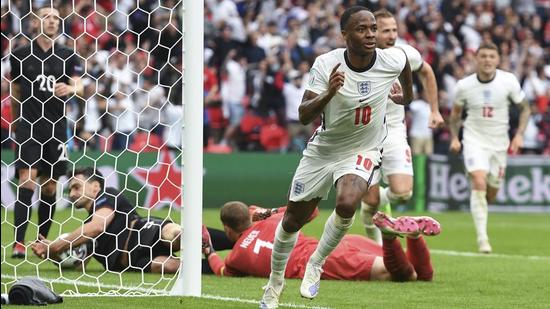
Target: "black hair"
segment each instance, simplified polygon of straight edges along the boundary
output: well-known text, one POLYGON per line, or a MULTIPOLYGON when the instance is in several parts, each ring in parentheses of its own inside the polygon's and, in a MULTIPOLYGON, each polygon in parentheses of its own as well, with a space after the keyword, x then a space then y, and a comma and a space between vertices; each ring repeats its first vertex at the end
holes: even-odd
POLYGON ((93 167, 89 166, 85 167, 75 168, 73 171, 69 172, 68 176, 69 178, 74 177, 78 175, 82 175, 85 177, 86 181, 95 181, 99 182, 102 191, 104 188, 104 177, 101 172, 100 172, 93 167))
POLYGON ((349 20, 352 15, 360 11, 366 11, 370 12, 371 11, 367 8, 363 6, 352 6, 345 10, 340 19, 340 27, 341 31, 345 29, 347 26, 349 20))

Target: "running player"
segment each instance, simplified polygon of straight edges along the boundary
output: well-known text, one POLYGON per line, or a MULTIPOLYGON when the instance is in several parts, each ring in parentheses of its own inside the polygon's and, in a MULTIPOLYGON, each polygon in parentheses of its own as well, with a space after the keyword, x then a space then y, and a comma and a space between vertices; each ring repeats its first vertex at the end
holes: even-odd
POLYGON ((492 203, 495 199, 505 173, 508 147, 511 153, 516 153, 523 144, 523 135, 530 113, 529 104, 517 78, 511 73, 497 69, 500 60, 497 46, 492 43, 482 43, 476 52, 477 68, 477 73, 468 76, 458 82, 457 86, 455 102, 451 113, 450 124, 452 139, 450 146, 451 151, 457 153, 463 148, 464 161, 471 185, 470 207, 477 234, 478 250, 483 253, 491 253, 492 249, 487 233, 488 203, 492 203), (517 104, 521 109, 518 128, 511 144, 508 136, 509 122, 509 103, 517 104), (462 144, 459 138, 459 134, 463 109, 466 111, 462 144))
MULTIPOLYGON (((381 170, 384 181, 389 186, 383 189, 375 180, 363 197, 361 205, 361 218, 366 230, 368 237, 379 243, 383 242, 379 230, 372 222, 372 216, 385 205, 406 203, 412 196, 413 186, 413 171, 411 151, 407 141, 407 131, 405 123, 405 114, 404 107, 395 103, 390 100, 387 105, 386 119, 388 128, 388 137, 384 140, 381 170)), ((437 85, 434 72, 429 64, 422 60, 420 53, 411 45, 397 45, 406 52, 412 72, 417 73, 430 104, 431 113, 429 123, 430 128, 435 128, 443 125, 443 119, 439 111, 437 96, 437 85)), ((377 47, 383 49, 395 46, 397 39, 397 23, 393 14, 385 9, 374 12, 378 27, 377 42, 377 47)))
MULTIPOLYGON (((385 231, 383 248, 366 237, 357 235, 346 235, 328 258, 323 268, 322 278, 340 280, 392 280, 397 281, 432 280, 433 274, 429 251, 421 234, 435 235, 440 232, 439 223, 428 217, 405 217, 392 219, 379 212, 374 221, 385 231), (408 252, 404 254, 400 241, 396 239, 396 235, 406 235, 408 252), (412 231, 403 233, 395 231, 395 224, 408 224, 412 231)), ((220 217, 228 238, 236 243, 232 250, 223 261, 211 247, 208 232, 203 229, 203 252, 216 275, 231 276, 246 276, 269 277, 270 259, 275 231, 279 222, 282 218, 285 208, 279 208, 275 214, 270 211, 259 221, 253 222, 248 214, 251 208, 241 202, 235 201, 226 203, 220 211, 220 217)), ((289 258, 288 266, 285 273, 285 278, 303 278, 305 270, 305 263, 313 253, 318 243, 316 239, 299 234, 297 243, 289 258)))
POLYGON ((82 95, 83 89, 80 77, 82 69, 77 56, 72 49, 55 42, 60 28, 60 18, 58 9, 43 6, 34 12, 38 18, 33 20, 32 25, 39 35, 30 44, 22 46, 12 51, 10 59, 11 75, 12 114, 14 121, 11 129, 16 135, 16 175, 19 179, 18 191, 14 211, 15 240, 12 257, 17 258, 25 258, 24 242, 26 229, 31 216, 31 202, 37 182, 37 178, 40 177, 40 203, 38 211, 39 233, 47 237, 55 211, 57 178, 66 173, 67 163, 67 153, 65 144, 67 140, 67 121, 65 112, 66 102, 75 95, 82 95))
POLYGON ((318 57, 313 65, 299 112, 300 122, 308 124, 321 115, 322 121, 309 142, 294 176, 290 190, 288 208, 276 230, 271 259, 271 273, 260 304, 260 308, 276 308, 283 288, 285 270, 289 256, 298 238, 298 232, 322 199, 326 199, 332 186, 336 186, 336 207, 326 223, 324 231, 315 251, 308 261, 300 290, 302 296, 313 299, 318 293, 323 264, 353 223, 354 214, 363 194, 368 188, 380 164, 382 143, 386 135, 385 116, 387 99, 394 83, 399 78, 404 92, 397 96, 392 96, 397 103, 408 104, 412 99, 412 78, 407 58, 402 49, 392 48, 384 50, 376 49, 377 24, 373 14, 364 7, 354 6, 343 12, 340 22, 342 34, 346 42, 346 48, 334 50, 318 57))

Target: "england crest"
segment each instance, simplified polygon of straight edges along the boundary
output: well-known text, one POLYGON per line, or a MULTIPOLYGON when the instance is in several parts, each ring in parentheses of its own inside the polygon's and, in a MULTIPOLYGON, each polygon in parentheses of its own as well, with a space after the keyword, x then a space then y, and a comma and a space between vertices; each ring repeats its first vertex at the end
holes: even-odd
POLYGON ((371 82, 369 81, 359 81, 361 82, 357 82, 357 85, 359 94, 364 95, 366 95, 370 93, 371 89, 371 82))

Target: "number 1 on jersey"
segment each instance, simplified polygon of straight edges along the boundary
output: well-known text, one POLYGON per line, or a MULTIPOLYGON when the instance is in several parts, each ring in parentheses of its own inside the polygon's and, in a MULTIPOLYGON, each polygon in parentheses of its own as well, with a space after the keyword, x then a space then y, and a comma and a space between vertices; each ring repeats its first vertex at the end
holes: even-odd
POLYGON ((371 107, 369 106, 365 106, 363 107, 359 107, 355 109, 355 125, 360 125, 358 124, 366 125, 370 122, 371 118, 371 107))

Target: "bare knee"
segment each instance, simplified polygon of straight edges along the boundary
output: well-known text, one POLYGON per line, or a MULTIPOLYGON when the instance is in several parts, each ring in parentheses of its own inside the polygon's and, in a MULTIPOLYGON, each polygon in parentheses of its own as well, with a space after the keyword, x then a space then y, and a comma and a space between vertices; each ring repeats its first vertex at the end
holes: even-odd
POLYGON ((37 174, 37 170, 33 169, 30 169, 23 168, 18 171, 19 180, 19 187, 22 188, 28 189, 34 191, 37 183, 36 184, 37 174))
POLYGON ((375 187, 371 187, 364 196, 363 195, 362 201, 368 205, 373 207, 375 213, 380 202, 379 188, 380 187, 376 186, 375 187))
POLYGON ((298 231, 304 226, 307 221, 306 218, 301 218, 287 212, 286 212, 281 223, 284 230, 289 233, 293 233, 298 231))
POLYGON ((341 195, 337 197, 336 204, 336 210, 337 214, 343 218, 352 218, 355 213, 357 206, 358 202, 357 199, 352 196, 348 195, 341 195))
POLYGON ((486 173, 477 173, 473 172, 470 176, 472 184, 472 188, 473 190, 482 191, 486 191, 487 189, 486 173))

